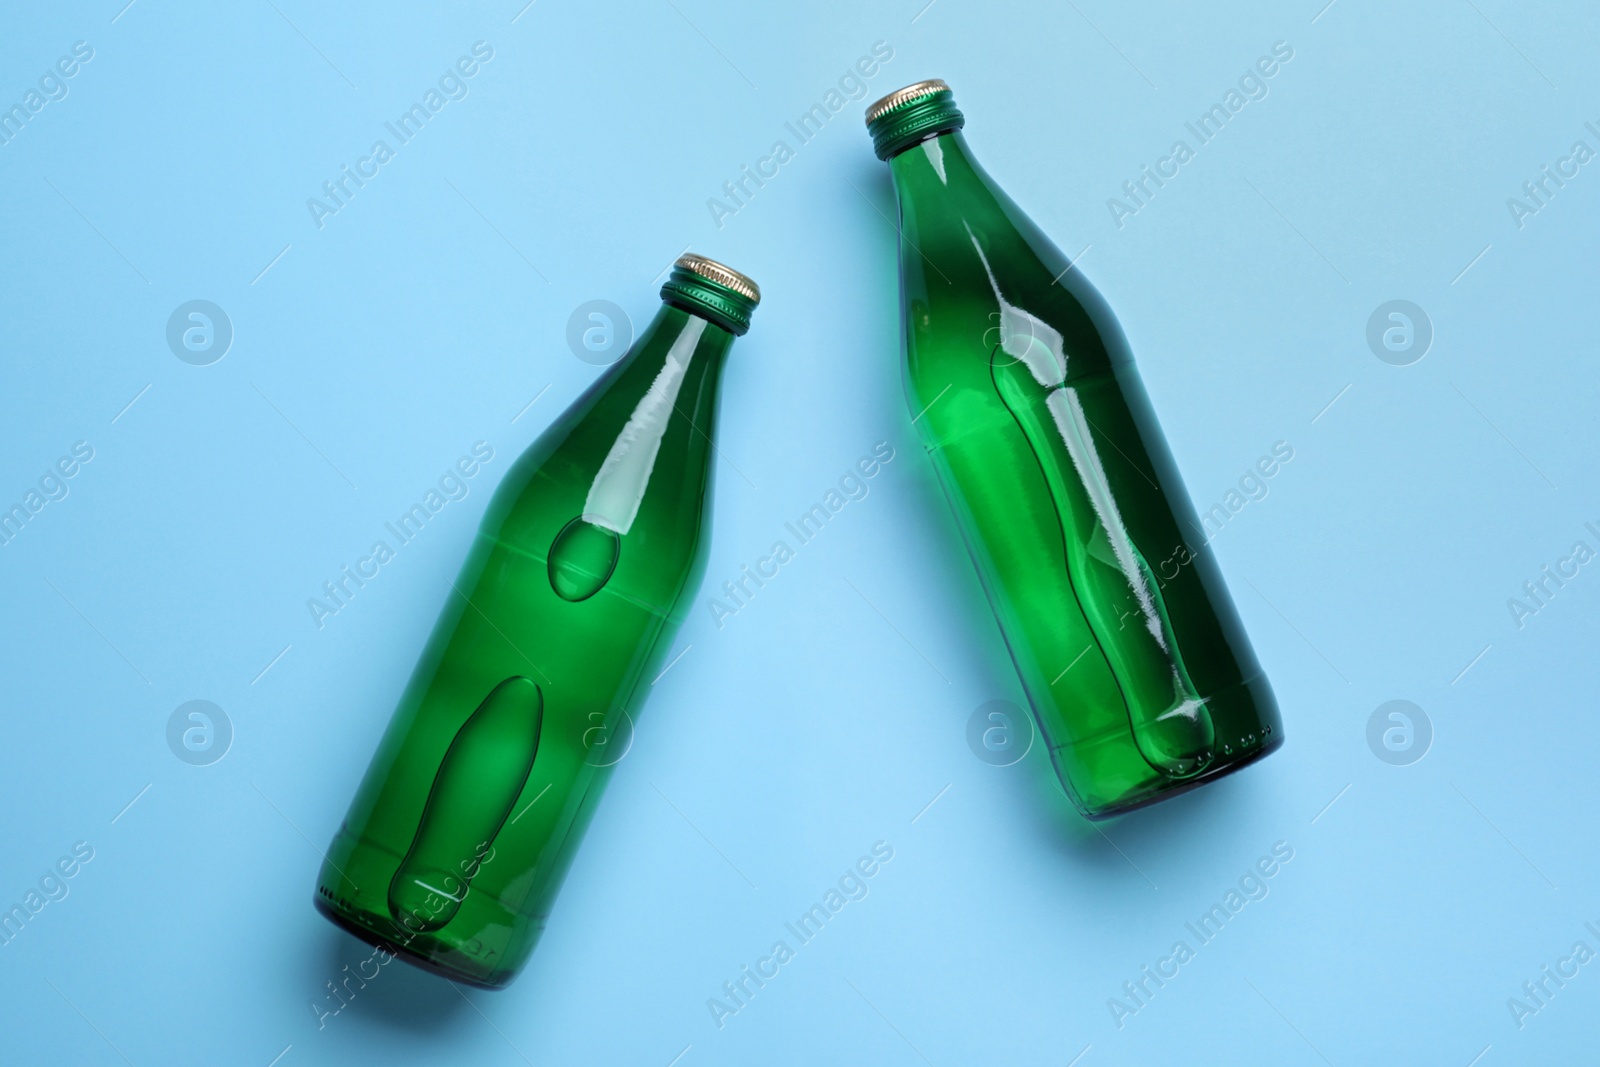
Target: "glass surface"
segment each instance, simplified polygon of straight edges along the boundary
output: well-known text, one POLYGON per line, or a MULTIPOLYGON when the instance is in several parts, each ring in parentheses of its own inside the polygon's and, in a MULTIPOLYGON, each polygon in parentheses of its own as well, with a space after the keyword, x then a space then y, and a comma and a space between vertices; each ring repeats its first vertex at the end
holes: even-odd
POLYGON ((1102 297, 975 163, 959 130, 926 139, 890 158, 902 229, 900 253, 908 402, 990 600, 1063 785, 1079 810, 1094 818, 1148 803, 1237 768, 1281 744, 1282 730, 1274 698, 1247 641, 1139 379, 1125 337, 1102 297))
POLYGON ((710 465, 720 371, 733 334, 677 307, 664 306, 630 351, 523 453, 496 490, 471 552, 321 870, 316 903, 333 921, 366 939, 392 946, 406 959, 465 982, 494 987, 509 982, 533 949, 610 769, 631 744, 633 717, 703 575, 707 544, 700 534, 710 501, 710 465))

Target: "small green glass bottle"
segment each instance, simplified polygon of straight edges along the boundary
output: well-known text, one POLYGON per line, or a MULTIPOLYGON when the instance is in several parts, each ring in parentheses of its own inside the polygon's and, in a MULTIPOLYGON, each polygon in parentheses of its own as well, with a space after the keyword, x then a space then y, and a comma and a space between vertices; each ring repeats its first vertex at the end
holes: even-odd
POLYGON ((1238 619, 1211 551, 1192 542, 1201 529, 1142 386, 1124 335, 1102 297, 976 163, 960 130, 965 122, 946 83, 934 79, 898 90, 869 107, 867 121, 877 155, 889 163, 901 215, 900 267, 908 401, 976 566, 1066 793, 1082 813, 1093 819, 1136 808, 1231 772, 1275 749, 1284 739, 1277 706, 1238 619))
POLYGON ((701 534, 711 503, 713 444, 721 369, 734 338, 745 333, 760 292, 750 279, 702 256, 684 255, 662 288, 663 306, 632 347, 523 453, 497 488, 463 569, 321 869, 315 904, 335 924, 426 969, 482 987, 508 984, 531 953, 612 766, 632 741, 632 722, 702 579, 709 541, 701 534))

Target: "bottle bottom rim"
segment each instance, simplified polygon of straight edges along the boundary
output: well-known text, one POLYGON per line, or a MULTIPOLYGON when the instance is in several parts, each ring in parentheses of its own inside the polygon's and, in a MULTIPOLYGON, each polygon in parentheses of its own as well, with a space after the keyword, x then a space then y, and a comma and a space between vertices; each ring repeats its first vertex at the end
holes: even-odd
POLYGON ((366 926, 318 894, 313 894, 313 901, 318 911, 337 927, 369 944, 382 949, 409 964, 422 970, 446 979, 489 990, 504 989, 514 978, 515 974, 507 974, 497 979, 455 967, 403 945, 366 926))
POLYGON ((1266 740, 1260 747, 1191 778, 1168 784, 1156 792, 1140 796, 1127 802, 1089 811, 1079 808, 1080 814, 1090 821, 1097 822, 1127 814, 1179 796, 1250 766, 1281 748, 1284 742, 1284 732, 1280 731, 1266 740))

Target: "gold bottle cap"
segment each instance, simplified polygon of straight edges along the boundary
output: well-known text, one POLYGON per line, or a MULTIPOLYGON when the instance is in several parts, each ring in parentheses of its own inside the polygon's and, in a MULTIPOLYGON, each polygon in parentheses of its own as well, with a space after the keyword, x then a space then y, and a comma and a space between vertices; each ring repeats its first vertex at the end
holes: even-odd
POLYGON ((752 279, 714 260, 692 253, 686 253, 676 260, 674 265, 731 289, 756 303, 761 299, 759 287, 752 279))
POLYGON ((865 121, 869 125, 880 116, 908 102, 945 91, 949 91, 949 85, 941 79, 930 79, 915 83, 895 91, 881 98, 868 108, 865 121))

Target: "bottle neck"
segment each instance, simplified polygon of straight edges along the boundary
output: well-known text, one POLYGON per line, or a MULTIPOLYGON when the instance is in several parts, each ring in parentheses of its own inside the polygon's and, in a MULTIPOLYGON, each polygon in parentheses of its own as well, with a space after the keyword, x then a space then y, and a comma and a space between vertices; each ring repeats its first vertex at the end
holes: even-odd
MULTIPOLYGON (((654 423, 657 411, 662 419, 688 425, 681 437, 680 446, 693 456, 709 450, 715 426, 721 375, 736 336, 715 320, 685 310, 669 302, 664 304, 637 343, 642 363, 634 371, 635 384, 627 393, 640 397, 630 418, 635 424, 654 423)), ((673 431, 672 437, 679 438, 679 431, 673 431)))
POLYGON ((973 185, 988 185, 988 178, 973 156, 962 132, 958 128, 938 132, 911 144, 888 158, 891 175, 897 191, 903 196, 908 192, 926 189, 930 192, 940 190, 959 191, 973 185))
POLYGON ((620 437, 651 438, 659 445, 668 438, 682 438, 680 446, 696 453, 704 447, 713 427, 720 375, 735 336, 719 325, 665 301, 637 335, 623 359, 609 367, 551 427, 555 437, 566 440, 579 450, 608 452, 620 437))
POLYGON ((701 409, 714 401, 716 384, 736 336, 715 319, 686 309, 667 299, 638 338, 625 362, 624 376, 634 380, 634 386, 625 392, 639 397, 639 404, 661 403, 664 407, 663 415, 689 418, 698 425, 707 412, 701 409))

